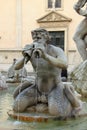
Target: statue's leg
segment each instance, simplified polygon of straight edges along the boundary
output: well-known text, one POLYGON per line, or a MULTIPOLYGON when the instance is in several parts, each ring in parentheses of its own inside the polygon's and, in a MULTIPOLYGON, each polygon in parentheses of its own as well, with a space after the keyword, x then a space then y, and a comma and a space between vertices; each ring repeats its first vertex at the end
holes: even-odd
POLYGON ((14 100, 18 95, 18 94, 24 90, 25 89, 32 85, 32 83, 28 81, 24 81, 26 82, 20 84, 15 90, 13 94, 14 100))
POLYGON ((14 111, 18 112, 22 112, 26 110, 26 108, 36 104, 37 102, 38 96, 38 92, 35 85, 30 86, 32 87, 27 88, 18 95, 14 101, 13 108, 14 111))
POLYGON ((80 101, 76 96, 73 89, 72 90, 72 85, 71 87, 67 85, 65 85, 64 90, 64 92, 66 96, 70 102, 72 106, 72 108, 75 108, 80 109, 81 106, 80 101))
POLYGON ((81 22, 77 28, 75 33, 73 39, 75 42, 78 50, 83 60, 86 60, 87 59, 87 55, 86 46, 84 38, 87 33, 87 18, 86 18, 82 21, 81 22))
POLYGON ((57 86, 57 87, 54 88, 51 92, 50 94, 49 92, 48 99, 48 105, 49 113, 58 117, 58 116, 61 117, 65 117, 70 115, 71 114, 71 110, 72 108, 70 103, 67 99, 63 91, 64 85, 61 83, 60 82, 57 86))

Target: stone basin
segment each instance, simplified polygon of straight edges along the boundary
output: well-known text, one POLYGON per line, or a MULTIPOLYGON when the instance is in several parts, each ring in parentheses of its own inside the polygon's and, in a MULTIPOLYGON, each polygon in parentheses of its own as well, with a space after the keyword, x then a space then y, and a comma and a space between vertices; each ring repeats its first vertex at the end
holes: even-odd
POLYGON ((53 120, 57 118, 56 116, 52 116, 46 113, 35 113, 37 112, 30 113, 24 112, 26 113, 17 113, 11 110, 7 112, 10 117, 17 120, 24 121, 35 122, 33 121, 38 122, 47 122, 49 120, 53 120))
POLYGON ((7 113, 10 117, 16 120, 28 122, 47 122, 51 120, 66 120, 75 118, 76 119, 80 117, 87 117, 87 112, 82 111, 78 114, 79 115, 75 117, 71 117, 65 118, 61 117, 53 116, 47 113, 39 113, 35 112, 31 113, 23 112, 25 113, 17 113, 12 110, 9 110, 7 113))

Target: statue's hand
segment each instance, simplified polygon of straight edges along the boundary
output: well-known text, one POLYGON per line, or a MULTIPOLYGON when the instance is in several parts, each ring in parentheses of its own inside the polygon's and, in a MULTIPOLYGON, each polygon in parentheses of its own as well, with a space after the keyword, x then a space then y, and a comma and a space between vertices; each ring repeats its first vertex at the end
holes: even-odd
POLYGON ((27 50, 22 52, 25 58, 26 56, 31 57, 32 55, 33 49, 29 49, 27 50))
POLYGON ((45 52, 43 49, 39 48, 38 48, 33 51, 33 52, 35 56, 36 57, 41 58, 45 58, 46 53, 45 52))
POLYGON ((27 56, 27 60, 29 58, 30 59, 32 55, 34 49, 33 48, 33 44, 29 45, 28 43, 24 48, 22 52, 23 56, 26 58, 27 56))

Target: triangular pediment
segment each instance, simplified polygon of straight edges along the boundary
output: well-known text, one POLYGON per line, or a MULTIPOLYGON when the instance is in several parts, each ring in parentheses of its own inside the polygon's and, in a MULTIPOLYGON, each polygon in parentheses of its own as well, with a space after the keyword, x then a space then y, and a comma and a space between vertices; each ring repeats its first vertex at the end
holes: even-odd
POLYGON ((38 23, 45 22, 67 22, 65 21, 70 22, 72 19, 65 16, 61 14, 54 11, 51 12, 37 20, 38 23))

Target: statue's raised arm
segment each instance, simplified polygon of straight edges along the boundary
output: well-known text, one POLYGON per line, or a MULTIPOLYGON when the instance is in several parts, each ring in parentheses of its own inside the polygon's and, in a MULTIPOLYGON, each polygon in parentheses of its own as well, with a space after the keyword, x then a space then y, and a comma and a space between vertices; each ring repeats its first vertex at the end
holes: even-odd
POLYGON ((74 8, 76 12, 80 15, 85 16, 87 16, 87 7, 84 8, 86 9, 82 9, 86 4, 87 0, 78 0, 76 4, 75 2, 74 8))
POLYGON ((53 55, 49 55, 49 53, 45 53, 45 57, 44 55, 45 59, 46 60, 51 64, 56 67, 63 69, 66 69, 68 65, 67 64, 67 59, 65 55, 63 50, 61 48, 50 45, 50 53, 53 55))
POLYGON ((31 59, 33 48, 33 46, 28 44, 28 45, 25 46, 22 52, 23 56, 22 58, 18 60, 15 64, 15 70, 17 70, 21 69, 24 65, 25 64, 31 59))

